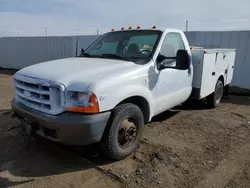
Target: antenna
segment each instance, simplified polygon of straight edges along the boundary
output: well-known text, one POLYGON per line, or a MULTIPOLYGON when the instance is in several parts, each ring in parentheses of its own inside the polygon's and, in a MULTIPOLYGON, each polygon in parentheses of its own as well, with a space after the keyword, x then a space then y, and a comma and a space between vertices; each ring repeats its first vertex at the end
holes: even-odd
POLYGON ((78 36, 77 34, 76 45, 76 52, 75 56, 77 57, 78 51, 78 36))
POLYGON ((76 53, 75 55, 77 58, 78 50, 79 36, 79 30, 80 24, 80 20, 78 17, 78 27, 77 32, 76 45, 76 53))
POLYGON ((96 31, 97 35, 99 35, 99 31, 98 27, 96 31))

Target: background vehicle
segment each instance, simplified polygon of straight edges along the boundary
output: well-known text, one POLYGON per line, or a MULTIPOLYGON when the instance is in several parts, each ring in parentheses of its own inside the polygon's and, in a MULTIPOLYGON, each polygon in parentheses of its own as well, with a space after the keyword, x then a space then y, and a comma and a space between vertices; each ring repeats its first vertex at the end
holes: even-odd
POLYGON ((28 132, 34 132, 53 141, 73 145, 79 145, 100 142, 102 150, 108 157, 117 160, 124 158, 137 149, 142 133, 144 124, 148 122, 156 115, 184 102, 190 98, 201 99, 207 97, 207 102, 211 107, 215 107, 220 103, 224 90, 232 80, 235 55, 235 50, 221 49, 205 50, 201 48, 191 48, 183 32, 175 29, 167 29, 163 30, 152 29, 148 30, 127 30, 107 33, 94 42, 80 57, 58 60, 42 63, 25 68, 17 72, 14 76, 14 83, 16 91, 12 104, 13 110, 20 119, 26 121, 25 127, 28 132))

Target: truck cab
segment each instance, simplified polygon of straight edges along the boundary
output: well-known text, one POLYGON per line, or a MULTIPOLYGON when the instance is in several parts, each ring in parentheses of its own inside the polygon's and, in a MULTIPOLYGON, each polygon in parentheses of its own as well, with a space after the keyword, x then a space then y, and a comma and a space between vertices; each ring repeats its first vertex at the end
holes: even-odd
POLYGON ((14 76, 15 95, 12 102, 12 108, 18 118, 25 122, 25 130, 30 134, 38 134, 53 141, 70 145, 85 145, 99 142, 102 150, 107 157, 118 160, 126 157, 136 150, 142 135, 143 126, 158 114, 184 102, 190 97, 192 91, 193 73, 192 56, 188 42, 183 32, 176 29, 139 29, 131 30, 114 31, 104 34, 99 38, 79 57, 50 61, 27 67, 17 72, 14 76))
POLYGON ((104 80, 100 83, 96 83, 90 86, 89 90, 91 90, 97 94, 104 97, 106 100, 102 102, 101 108, 105 111, 112 109, 122 101, 135 96, 143 97, 149 104, 149 114, 145 121, 150 121, 152 117, 164 111, 185 101, 190 96, 192 89, 192 64, 189 62, 190 67, 183 69, 180 64, 178 68, 176 64, 176 57, 178 50, 186 50, 189 56, 191 56, 190 48, 186 38, 182 31, 173 29, 161 30, 130 30, 113 32, 103 36, 101 44, 98 40, 85 51, 85 56, 98 57, 98 56, 116 58, 113 54, 133 63, 133 68, 129 70, 126 70, 125 65, 121 75, 120 72, 115 73, 116 75, 110 77, 108 81, 104 80), (107 100, 108 96, 112 96, 112 100, 107 100), (149 46, 149 48, 145 48, 145 46, 149 46))

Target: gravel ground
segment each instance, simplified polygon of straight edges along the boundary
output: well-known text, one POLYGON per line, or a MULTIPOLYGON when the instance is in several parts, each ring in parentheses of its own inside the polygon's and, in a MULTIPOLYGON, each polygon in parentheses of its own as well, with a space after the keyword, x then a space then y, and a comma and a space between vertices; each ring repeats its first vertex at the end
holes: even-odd
POLYGON ((11 75, 6 72, 0 75, 0 187, 23 187, 27 188, 36 187, 52 188, 67 187, 89 187, 93 188, 118 187, 149 187, 190 188, 194 187, 201 188, 213 187, 222 188, 233 188, 250 187, 250 97, 244 96, 228 96, 217 109, 203 109, 199 105, 192 103, 179 107, 155 117, 152 122, 145 126, 143 138, 138 152, 124 160, 118 162, 108 161, 101 155, 97 145, 82 147, 66 147, 46 141, 40 138, 38 143, 27 143, 21 133, 20 122, 16 119, 11 118, 10 102, 13 94, 11 75))

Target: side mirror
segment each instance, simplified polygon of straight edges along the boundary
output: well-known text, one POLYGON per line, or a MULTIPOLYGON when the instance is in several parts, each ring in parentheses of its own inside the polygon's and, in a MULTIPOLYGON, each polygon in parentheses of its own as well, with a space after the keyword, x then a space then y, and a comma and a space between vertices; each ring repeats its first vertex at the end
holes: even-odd
POLYGON ((167 58, 163 55, 159 54, 157 58, 157 63, 160 63, 166 59, 167 58))
POLYGON ((176 62, 176 69, 183 70, 187 70, 189 68, 190 64, 190 57, 187 51, 188 50, 179 50, 177 51, 176 62))
POLYGON ((163 55, 159 54, 157 58, 157 68, 160 70, 167 68, 175 68, 176 66, 176 57, 167 57, 163 55))

